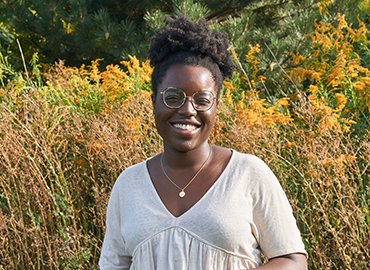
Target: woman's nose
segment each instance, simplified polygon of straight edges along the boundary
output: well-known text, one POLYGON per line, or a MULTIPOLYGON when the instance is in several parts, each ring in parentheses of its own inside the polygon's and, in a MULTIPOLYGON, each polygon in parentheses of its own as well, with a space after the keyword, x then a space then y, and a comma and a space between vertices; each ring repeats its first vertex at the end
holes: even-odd
POLYGON ((197 112, 194 107, 192 102, 192 98, 191 96, 187 96, 183 105, 178 109, 178 113, 183 114, 189 115, 193 115, 197 114, 197 112))

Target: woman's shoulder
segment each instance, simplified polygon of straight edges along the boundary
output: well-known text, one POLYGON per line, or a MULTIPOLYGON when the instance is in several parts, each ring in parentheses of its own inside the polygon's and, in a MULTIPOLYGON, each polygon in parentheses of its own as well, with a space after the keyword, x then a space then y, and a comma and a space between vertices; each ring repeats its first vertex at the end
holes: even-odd
POLYGON ((264 185, 273 186, 280 185, 278 180, 273 172, 269 166, 259 157, 253 154, 243 153, 236 150, 232 150, 232 157, 230 161, 228 172, 234 176, 243 179, 248 179, 248 182, 251 181, 255 187, 260 186, 266 186, 264 185))
POLYGON ((145 176, 147 173, 146 163, 150 158, 143 161, 132 165, 123 170, 118 177, 115 182, 115 185, 121 185, 128 181, 131 181, 132 179, 141 178, 145 177, 145 176))
POLYGON ((266 166, 268 169, 268 165, 259 157, 255 155, 247 153, 243 153, 233 149, 231 149, 232 153, 232 159, 236 166, 240 166, 243 165, 243 167, 248 168, 255 168, 253 169, 259 168, 266 169, 266 166))

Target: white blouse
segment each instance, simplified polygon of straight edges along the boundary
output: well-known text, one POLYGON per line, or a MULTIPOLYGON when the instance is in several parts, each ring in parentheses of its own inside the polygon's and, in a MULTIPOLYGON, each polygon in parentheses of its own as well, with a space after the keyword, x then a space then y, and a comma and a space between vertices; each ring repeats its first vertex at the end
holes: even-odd
POLYGON ((292 210, 284 192, 275 176, 265 163, 253 155, 245 154, 232 150, 233 154, 226 168, 219 178, 201 199, 185 213, 178 217, 173 216, 163 204, 152 183, 145 161, 127 168, 118 178, 113 188, 107 209, 106 232, 99 263, 101 270, 129 269, 134 270, 186 270, 227 270, 256 268, 261 265, 261 250, 268 259, 296 252, 307 254, 301 239, 292 210))

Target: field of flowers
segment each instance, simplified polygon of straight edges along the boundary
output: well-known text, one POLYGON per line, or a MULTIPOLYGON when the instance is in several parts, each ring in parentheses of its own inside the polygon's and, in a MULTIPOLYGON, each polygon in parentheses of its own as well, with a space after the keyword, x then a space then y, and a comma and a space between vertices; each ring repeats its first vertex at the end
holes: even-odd
MULTIPOLYGON (((5 57, 1 56, 0 67, 0 269, 96 269, 104 233, 106 205, 113 183, 122 170, 160 152, 162 148, 161 139, 155 130, 150 97, 150 76, 152 69, 148 62, 141 63, 133 56, 119 66, 109 66, 103 71, 99 71, 99 59, 79 68, 65 67, 62 62, 49 66, 38 64, 36 54, 30 80, 29 75, 16 72, 8 65, 5 57)), ((359 46, 368 47, 366 27, 362 23, 358 29, 347 24, 344 16, 339 15, 337 26, 321 22, 316 22, 316 30, 308 38, 312 39, 313 49, 306 55, 292 54, 293 67, 282 72, 281 80, 296 87, 296 92, 277 99, 261 99, 256 84, 265 78, 258 75, 258 46, 250 46, 250 52, 245 57, 249 64, 246 73, 234 73, 233 78, 224 83, 224 92, 218 110, 217 120, 210 139, 212 143, 256 155, 264 160, 277 175, 291 203, 309 255, 309 269, 370 269, 370 142, 369 138, 370 72, 357 52, 359 46)))

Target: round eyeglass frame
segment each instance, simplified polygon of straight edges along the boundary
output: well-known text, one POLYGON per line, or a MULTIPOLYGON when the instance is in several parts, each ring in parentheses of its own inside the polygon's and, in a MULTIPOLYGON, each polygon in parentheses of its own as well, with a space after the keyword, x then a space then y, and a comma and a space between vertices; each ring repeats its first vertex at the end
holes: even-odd
POLYGON ((162 94, 163 97, 163 101, 166 106, 171 109, 176 109, 180 108, 184 105, 187 98, 190 98, 192 106, 196 111, 201 112, 207 111, 212 108, 213 105, 216 98, 212 92, 207 90, 202 90, 198 91, 191 96, 186 96, 185 92, 181 89, 176 87, 169 87, 160 92, 157 93, 162 94), (178 106, 171 106, 166 103, 165 99, 165 95, 164 95, 167 90, 171 90, 169 89, 174 89, 181 90, 184 95, 184 97, 182 103, 178 106), (195 103, 194 105, 194 101, 193 96, 200 92, 206 92, 211 94, 212 96, 212 102, 208 109, 197 109, 195 103))

